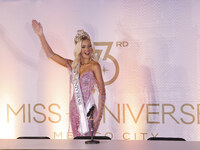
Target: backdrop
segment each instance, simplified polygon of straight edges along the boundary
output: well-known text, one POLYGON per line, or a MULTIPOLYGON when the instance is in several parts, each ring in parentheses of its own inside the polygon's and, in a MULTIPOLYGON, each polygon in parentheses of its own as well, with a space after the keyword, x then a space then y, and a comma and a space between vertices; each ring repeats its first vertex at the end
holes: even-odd
POLYGON ((190 141, 200 140, 200 90, 200 80, 199 76, 200 70, 200 42, 199 38, 200 22, 200 1, 194 0, 184 0, 180 1, 174 0, 101 0, 97 1, 87 0, 0 0, 0 138, 15 138, 19 136, 48 136, 54 139, 73 139, 69 121, 69 73, 67 69, 55 63, 47 58, 42 50, 40 42, 32 29, 32 19, 38 20, 43 26, 46 37, 53 50, 65 58, 73 59, 74 37, 78 29, 83 29, 90 34, 98 54, 106 86, 107 97, 104 115, 97 135, 107 135, 114 139, 135 140, 144 140, 153 136, 161 136, 182 137, 190 141))

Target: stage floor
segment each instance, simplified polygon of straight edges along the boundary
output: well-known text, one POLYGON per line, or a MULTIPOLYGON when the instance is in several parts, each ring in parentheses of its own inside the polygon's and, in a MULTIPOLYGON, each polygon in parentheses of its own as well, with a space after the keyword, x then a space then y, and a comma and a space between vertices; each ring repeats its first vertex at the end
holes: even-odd
POLYGON ((200 142, 177 141, 134 141, 128 140, 130 141, 120 140, 109 140, 105 141, 101 140, 99 144, 89 144, 91 145, 85 144, 85 140, 69 140, 49 139, 0 139, 0 149, 49 149, 49 150, 53 149, 62 150, 60 149, 73 150, 112 150, 163 150, 199 150, 200 148, 200 142))

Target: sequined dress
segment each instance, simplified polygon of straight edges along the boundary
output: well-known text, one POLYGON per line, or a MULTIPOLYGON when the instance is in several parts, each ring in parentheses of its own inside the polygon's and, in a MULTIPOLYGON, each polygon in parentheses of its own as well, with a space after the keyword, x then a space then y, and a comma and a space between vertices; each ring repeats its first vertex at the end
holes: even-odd
MULTIPOLYGON (((93 71, 89 71, 89 72, 84 73, 81 75, 79 80, 82 93, 84 106, 86 106, 86 104, 90 96, 90 94, 93 94, 94 85, 96 84, 96 80, 93 71)), ((69 107, 70 114, 70 118, 71 124, 73 135, 74 137, 79 136, 83 136, 83 135, 80 134, 78 130, 79 126, 79 113, 77 109, 75 98, 74 94, 70 103, 70 109, 69 107)), ((94 127, 94 136, 96 132, 97 131, 97 127, 94 127)), ((88 120, 89 130, 90 132, 90 120, 88 120)), ((91 134, 89 131, 85 136, 90 136, 91 134)), ((97 111, 95 111, 94 115, 94 119, 97 114, 97 111)))

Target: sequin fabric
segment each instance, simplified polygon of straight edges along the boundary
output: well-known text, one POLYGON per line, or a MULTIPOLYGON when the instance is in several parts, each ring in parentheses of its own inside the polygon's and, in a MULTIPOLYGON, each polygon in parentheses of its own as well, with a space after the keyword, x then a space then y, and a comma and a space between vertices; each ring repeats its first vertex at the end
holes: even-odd
MULTIPOLYGON (((96 80, 93 71, 89 71, 89 72, 84 73, 80 76, 80 80, 79 80, 82 93, 84 105, 85 106, 90 96, 90 94, 93 94, 94 85, 96 84, 96 80)), ((80 134, 78 130, 79 126, 79 113, 77 109, 75 98, 74 94, 70 103, 70 118, 71 124, 73 135, 74 137, 79 136, 84 136, 82 135, 80 134)), ((88 132, 85 136, 91 136, 91 132, 88 132)), ((98 129, 94 127, 94 136, 95 134, 98 129)), ((88 120, 89 130, 90 131, 90 120, 88 120)), ((95 110, 94 119, 97 114, 97 110, 96 112, 95 110)))

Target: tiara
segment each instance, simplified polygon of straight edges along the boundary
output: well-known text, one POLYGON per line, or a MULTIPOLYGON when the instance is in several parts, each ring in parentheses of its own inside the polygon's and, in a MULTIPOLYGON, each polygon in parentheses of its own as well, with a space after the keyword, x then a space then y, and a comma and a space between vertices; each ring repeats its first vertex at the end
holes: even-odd
POLYGON ((83 30, 77 30, 77 33, 74 39, 75 44, 76 44, 82 39, 85 37, 88 37, 86 38, 90 39, 90 37, 88 33, 83 30))

